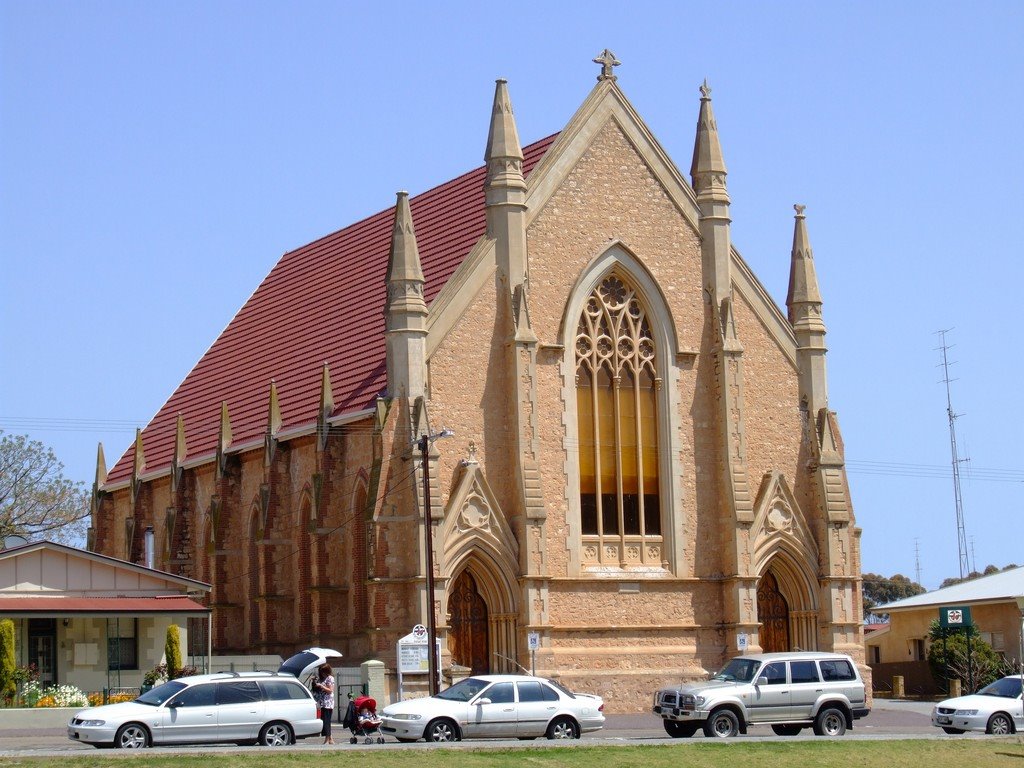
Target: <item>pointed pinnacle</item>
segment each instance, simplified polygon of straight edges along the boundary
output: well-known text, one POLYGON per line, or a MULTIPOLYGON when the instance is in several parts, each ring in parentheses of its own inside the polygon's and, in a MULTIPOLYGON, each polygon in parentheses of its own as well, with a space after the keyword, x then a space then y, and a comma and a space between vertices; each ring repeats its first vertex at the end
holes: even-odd
MULTIPOLYGON (((694 181, 694 186, 699 187, 703 185, 697 183, 699 178, 709 174, 726 175, 727 171, 722 152, 715 118, 710 97, 711 89, 705 80, 700 88, 701 100, 691 170, 691 176, 694 181)), ((724 188, 724 180, 720 183, 724 188)))
POLYGON ((387 282, 398 281, 424 281, 413 223, 408 192, 400 190, 397 194, 393 232, 388 267, 387 282))
POLYGON ((523 157, 506 80, 498 79, 496 83, 491 119, 484 160, 489 163, 494 160, 503 159, 514 159, 522 161, 523 157))

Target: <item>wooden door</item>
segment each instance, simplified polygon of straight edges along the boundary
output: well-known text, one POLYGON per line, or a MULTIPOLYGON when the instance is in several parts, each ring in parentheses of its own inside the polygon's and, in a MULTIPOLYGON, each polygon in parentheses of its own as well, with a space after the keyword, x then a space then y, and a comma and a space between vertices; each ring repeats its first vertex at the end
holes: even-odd
POLYGON ((760 644, 763 652, 782 652, 790 650, 789 624, 789 611, 786 599, 779 591, 777 581, 773 574, 768 571, 760 581, 757 593, 757 608, 760 625, 760 644))
POLYGON ((463 571, 455 581, 448 601, 450 630, 449 644, 453 663, 470 668, 473 674, 485 674, 490 671, 489 657, 488 616, 487 606, 477 589, 475 581, 468 571, 463 571))

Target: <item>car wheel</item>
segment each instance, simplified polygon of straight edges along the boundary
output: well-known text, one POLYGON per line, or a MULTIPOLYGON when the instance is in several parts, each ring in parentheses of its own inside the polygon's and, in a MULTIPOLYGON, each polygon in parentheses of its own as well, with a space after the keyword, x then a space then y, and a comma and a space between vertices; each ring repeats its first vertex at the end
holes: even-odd
POLYGON ((425 740, 429 742, 451 742, 456 741, 459 739, 455 724, 450 720, 444 719, 439 719, 430 722, 425 730, 424 735, 425 740))
POLYGON ((117 747, 123 749, 132 749, 143 748, 149 746, 149 734, 145 727, 137 723, 129 723, 120 727, 115 735, 114 744, 117 747))
POLYGON ((963 734, 965 731, 962 729, 950 727, 942 727, 942 730, 947 734, 954 735, 963 734))
POLYGON ((669 736, 673 738, 688 738, 693 736, 699 728, 699 723, 693 722, 681 722, 669 720, 663 720, 664 729, 669 736))
POLYGON ((799 726, 781 724, 779 725, 772 725, 772 729, 775 734, 781 736, 796 736, 801 732, 802 728, 799 726))
POLYGON ((814 727, 814 731, 816 735, 823 736, 836 737, 844 735, 846 730, 846 719, 844 713, 839 709, 832 707, 828 707, 821 710, 815 720, 814 727))
POLYGON ((264 746, 288 746, 293 742, 291 729, 287 724, 280 722, 273 722, 264 725, 260 732, 259 739, 259 743, 264 746))
POLYGON ((725 709, 721 709, 712 713, 708 719, 704 723, 703 730, 705 735, 711 737, 725 738, 734 737, 739 733, 739 722, 737 716, 731 710, 725 709))
POLYGON ((549 725, 546 731, 546 737, 550 740, 573 739, 578 739, 580 735, 579 727, 573 719, 562 716, 554 719, 549 725))
POLYGON ((1009 716, 1002 712, 992 715, 988 722, 986 729, 986 733, 996 735, 1008 735, 1014 732, 1013 725, 1009 716))

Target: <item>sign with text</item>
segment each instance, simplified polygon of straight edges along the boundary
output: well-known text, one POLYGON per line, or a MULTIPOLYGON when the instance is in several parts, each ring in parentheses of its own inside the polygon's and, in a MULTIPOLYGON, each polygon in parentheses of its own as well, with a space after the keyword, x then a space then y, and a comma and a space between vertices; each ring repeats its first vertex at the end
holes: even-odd
POLYGON ((749 642, 749 637, 747 633, 737 633, 737 646, 738 650, 743 651, 747 649, 749 642))
POLYGON ((539 650, 540 646, 540 636, 539 632, 528 632, 528 647, 530 651, 534 651, 539 650))
POLYGON ((939 609, 939 621, 941 627, 949 629, 956 629, 965 628, 973 626, 971 616, 970 607, 964 606, 944 606, 939 609))
MULTIPOLYGON (((428 637, 428 632, 425 626, 416 624, 411 633, 401 638, 398 644, 398 656, 399 670, 401 674, 429 674, 428 637)), ((440 657, 440 641, 437 640, 437 653, 440 657)))

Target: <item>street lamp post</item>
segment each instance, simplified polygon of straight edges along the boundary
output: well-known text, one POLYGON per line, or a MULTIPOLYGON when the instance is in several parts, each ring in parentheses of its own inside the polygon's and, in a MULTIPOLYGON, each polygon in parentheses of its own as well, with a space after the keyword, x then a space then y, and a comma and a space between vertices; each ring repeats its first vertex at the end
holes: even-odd
POLYGON ((429 461, 429 444, 437 439, 453 436, 454 432, 448 429, 442 429, 440 433, 431 435, 424 434, 415 442, 421 453, 423 480, 423 496, 425 543, 427 607, 429 696, 438 694, 438 680, 437 635, 434 605, 433 543, 432 538, 432 513, 430 500, 429 461))
POLYGON ((1019 654, 1018 661, 1020 678, 1021 676, 1022 689, 1024 689, 1024 595, 1016 596, 1015 600, 1021 615, 1021 622, 1019 644, 1019 654))

